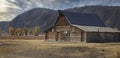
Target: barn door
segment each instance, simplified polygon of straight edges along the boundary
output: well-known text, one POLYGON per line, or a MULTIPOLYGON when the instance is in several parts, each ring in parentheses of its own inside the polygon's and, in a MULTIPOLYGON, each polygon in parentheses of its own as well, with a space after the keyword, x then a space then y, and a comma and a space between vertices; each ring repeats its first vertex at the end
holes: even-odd
POLYGON ((64 40, 63 39, 63 32, 56 32, 56 41, 64 40))
POLYGON ((56 32, 56 41, 62 40, 63 39, 63 35, 62 34, 64 33, 60 32, 56 32))
POLYGON ((70 41, 70 32, 68 31, 64 31, 63 34, 64 41, 70 41))
POLYGON ((58 40, 63 41, 70 41, 70 33, 63 31, 59 32, 57 32, 56 35, 56 41, 60 41, 58 40))
POLYGON ((81 32, 81 42, 85 42, 86 40, 86 32, 81 32))

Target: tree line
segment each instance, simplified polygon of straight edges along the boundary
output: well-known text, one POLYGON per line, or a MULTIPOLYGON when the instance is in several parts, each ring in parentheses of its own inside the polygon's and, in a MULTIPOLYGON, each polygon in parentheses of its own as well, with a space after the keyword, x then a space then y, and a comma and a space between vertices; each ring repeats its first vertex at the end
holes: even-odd
POLYGON ((40 31, 40 26, 36 26, 33 28, 29 28, 25 27, 23 28, 19 28, 9 27, 8 31, 11 36, 26 36, 31 35, 38 36, 40 31))

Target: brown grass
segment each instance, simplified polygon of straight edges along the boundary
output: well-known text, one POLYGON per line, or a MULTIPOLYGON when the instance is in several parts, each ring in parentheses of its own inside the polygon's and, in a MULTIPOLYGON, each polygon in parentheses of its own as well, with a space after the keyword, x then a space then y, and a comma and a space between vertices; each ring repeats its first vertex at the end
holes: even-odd
POLYGON ((0 46, 0 58, 119 58, 120 56, 120 43, 88 43, 72 42, 46 42, 43 40, 0 40, 0 43, 2 43, 0 46))

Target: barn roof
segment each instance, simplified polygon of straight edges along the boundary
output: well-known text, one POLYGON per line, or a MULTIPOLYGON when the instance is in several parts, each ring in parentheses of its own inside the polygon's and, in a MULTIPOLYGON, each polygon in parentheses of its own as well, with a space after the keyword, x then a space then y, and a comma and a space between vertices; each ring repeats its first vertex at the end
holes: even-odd
POLYGON ((87 32, 120 32, 119 30, 116 30, 112 28, 106 27, 99 27, 91 26, 87 26, 75 25, 71 25, 78 28, 87 32))
POLYGON ((101 27, 105 26, 103 22, 100 18, 98 18, 100 17, 95 14, 91 14, 79 13, 71 12, 63 11, 59 11, 59 14, 61 14, 65 16, 66 16, 66 17, 69 21, 71 24, 81 25, 88 26, 103 26, 101 27))

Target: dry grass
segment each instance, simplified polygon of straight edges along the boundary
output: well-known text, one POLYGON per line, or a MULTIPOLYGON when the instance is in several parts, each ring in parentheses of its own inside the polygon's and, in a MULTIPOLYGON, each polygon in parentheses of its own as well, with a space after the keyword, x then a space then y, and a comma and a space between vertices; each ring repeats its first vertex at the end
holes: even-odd
POLYGON ((0 40, 0 58, 120 58, 120 43, 88 43, 72 42, 46 42, 42 40, 0 40))

